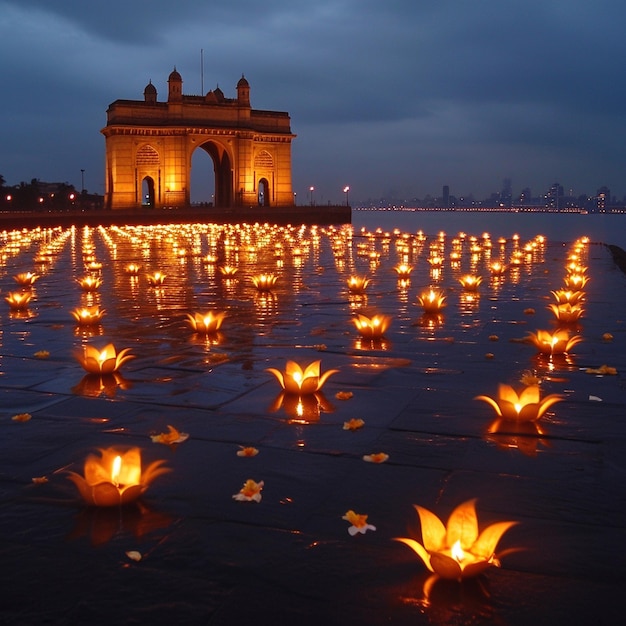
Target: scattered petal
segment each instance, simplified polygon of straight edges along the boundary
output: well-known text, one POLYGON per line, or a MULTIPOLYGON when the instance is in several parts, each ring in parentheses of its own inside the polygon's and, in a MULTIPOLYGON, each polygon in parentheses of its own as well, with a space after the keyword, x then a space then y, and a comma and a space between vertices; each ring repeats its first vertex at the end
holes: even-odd
POLYGON ((264 486, 264 481, 259 481, 258 483, 251 479, 248 479, 244 484, 240 491, 232 496, 236 501, 249 501, 260 502, 262 498, 261 491, 264 486))
POLYGON ((352 398, 353 396, 353 392, 347 391, 340 391, 335 394, 336 399, 341 400, 347 400, 352 398))
POLYGON ((168 425, 169 432, 151 436, 152 442, 157 443, 168 445, 181 443, 187 440, 189 436, 187 433, 182 433, 172 426, 168 425))
POLYGON ((532 315, 536 312, 534 308, 530 307, 525 309, 524 310, 524 314, 528 315, 532 315))
POLYGON ((389 455, 383 452, 375 453, 368 455, 364 455, 363 458, 364 461, 378 464, 383 463, 387 461, 389 457, 389 455))
POLYGON ((37 358, 42 359, 46 359, 50 357, 50 352, 46 350, 41 350, 36 352, 35 351, 34 356, 37 358))
POLYGON ((494 342, 499 340, 499 336, 495 334, 493 334, 488 337, 489 341, 494 341, 494 342))
POLYGON ((135 551, 133 549, 132 551, 128 551, 125 553, 128 558, 134 561, 139 561, 142 559, 142 555, 139 551, 135 551))
POLYGON ((348 521, 352 524, 348 529, 348 532, 352 537, 358 533, 365 534, 369 530, 375 531, 376 527, 367 523, 368 515, 360 514, 355 513, 353 510, 349 510, 341 519, 348 521))
POLYGON ((493 353, 489 352, 485 354, 485 358, 488 359, 494 359, 495 357, 495 355, 493 353))
POLYGON ((361 418, 352 418, 343 424, 343 429, 346 430, 353 430, 351 431, 357 430, 363 427, 365 423, 361 418))
POLYGON ((240 450, 237 451, 237 456, 242 457, 252 457, 256 456, 259 452, 257 448, 249 446, 240 446, 240 450))
POLYGON ((601 367, 597 368, 588 368, 584 371, 589 374, 602 375, 617 375, 617 368, 606 365, 602 365, 601 367))
POLYGON ((24 422, 29 421, 32 417, 32 415, 28 413, 21 413, 15 415, 10 418, 14 421, 19 422, 24 422))
POLYGON ((607 332, 602 335, 602 339, 605 341, 612 341, 613 339, 614 338, 612 334, 608 332, 607 332))
POLYGON ((591 401, 595 401, 600 402, 603 400, 599 397, 594 395, 589 395, 589 400, 591 401))
POLYGON ((47 477, 45 476, 42 476, 38 477, 34 477, 32 478, 32 482, 35 484, 44 484, 48 482, 49 482, 47 477))

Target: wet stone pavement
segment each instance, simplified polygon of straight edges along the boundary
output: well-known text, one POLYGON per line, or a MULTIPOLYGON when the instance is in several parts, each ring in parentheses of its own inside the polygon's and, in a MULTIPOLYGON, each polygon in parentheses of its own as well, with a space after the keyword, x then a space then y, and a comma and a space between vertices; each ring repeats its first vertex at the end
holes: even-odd
POLYGON ((601 242, 518 240, 509 233, 466 233, 353 233, 349 227, 323 228, 181 225, 174 227, 118 227, 1 233, 0 279, 0 624, 49 624, 617 624, 621 619, 625 583, 626 473, 625 351, 626 279, 601 242), (463 582, 434 580, 418 556, 396 537, 422 538, 415 504, 432 511, 445 522, 455 506, 475 498, 479 528, 501 521, 517 521, 498 542, 501 565, 463 582), (143 465, 162 458, 171 471, 156 478, 138 502, 125 507, 85 507, 67 471, 82 472, 87 455, 107 447, 141 449, 143 465), (541 356, 527 334, 560 326, 548 308, 564 281, 573 253, 586 268, 584 315, 568 332, 583 339, 564 355, 541 356), (475 396, 497 397, 501 382, 520 389, 524 374, 538 378, 542 395, 562 395, 537 422, 499 422, 493 406, 475 396), (316 396, 282 396, 278 380, 266 368, 284 369, 289 359, 304 365, 319 359, 322 372, 337 369, 316 396), (107 342, 134 355, 115 376, 88 376, 75 355, 85 345, 104 346, 107 342), (350 319, 358 311, 385 313, 392 321, 382 340, 362 339, 350 319), (219 334, 194 334, 186 313, 226 311, 219 334), (430 285, 443 289, 447 305, 440 316, 425 316, 416 298, 430 285), (70 312, 79 306, 99 306, 107 311, 98 326, 78 326, 70 312), (366 516, 376 530, 350 536, 344 516, 349 509, 366 516), (261 502, 240 502, 233 498, 248 479, 264 482, 261 502), (190 437, 176 445, 155 444, 150 437, 168 431, 169 424, 190 437), (271 292, 258 292, 250 277, 269 271, 278 277, 271 292), (25 310, 13 311, 4 298, 22 289, 32 296, 25 310), (103 284, 91 293, 79 286, 88 262, 103 284), (352 274, 370 278, 365 295, 350 294, 346 282, 352 274), (465 292, 458 279, 469 272, 484 278, 476 294, 465 292), (31 289, 20 288, 12 277, 28 270, 40 276, 31 289), (489 264, 499 258, 510 266, 501 277, 490 276, 489 264), (393 268, 403 261, 413 266, 409 281, 402 282, 393 268), (159 269, 167 276, 162 286, 150 287, 146 275, 159 269), (389 456, 384 463, 365 462, 363 456, 383 452, 389 456), (352 417, 364 420, 364 427, 353 431, 342 428, 352 417), (136 277, 124 271, 129 261, 143 266, 136 277), (256 457, 237 456, 244 445, 258 449, 256 457), (226 264, 239 268, 233 279, 221 274, 226 264), (439 273, 428 260, 437 254, 444 259, 439 273))

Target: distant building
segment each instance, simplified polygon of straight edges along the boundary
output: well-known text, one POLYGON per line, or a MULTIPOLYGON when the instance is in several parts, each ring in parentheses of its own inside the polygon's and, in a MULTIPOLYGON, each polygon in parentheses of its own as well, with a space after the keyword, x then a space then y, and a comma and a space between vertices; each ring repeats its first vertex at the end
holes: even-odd
POLYGON ((169 74, 167 102, 158 101, 156 88, 151 82, 144 88, 144 100, 115 100, 107 109, 107 125, 101 131, 106 141, 105 206, 112 209, 148 206, 158 208, 190 205, 191 162, 194 151, 200 148, 211 156, 214 170, 206 174, 215 176, 215 205, 219 207, 266 206, 290 206, 294 204, 291 176, 291 142, 295 135, 291 133, 289 113, 252 109, 250 102, 250 85, 243 75, 237 84, 237 98, 226 98, 219 87, 203 95, 183 95, 181 74, 175 69, 169 74))
POLYGON ((611 197, 610 190, 607 186, 603 186, 597 190, 595 198, 595 209, 598 211, 603 211, 607 209, 611 204, 611 197))

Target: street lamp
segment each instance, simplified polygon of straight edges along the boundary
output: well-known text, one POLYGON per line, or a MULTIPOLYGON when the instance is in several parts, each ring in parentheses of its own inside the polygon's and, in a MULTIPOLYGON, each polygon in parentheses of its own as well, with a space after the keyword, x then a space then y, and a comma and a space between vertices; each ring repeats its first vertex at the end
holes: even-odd
POLYGON ((343 190, 343 191, 346 195, 346 206, 349 206, 349 192, 350 188, 349 186, 345 186, 343 190))
POLYGON ((297 202, 296 200, 297 196, 297 192, 293 192, 294 207, 295 206, 297 206, 297 202))
POLYGON ((310 205, 313 206, 313 198, 314 186, 310 186, 309 190, 310 194, 310 205))

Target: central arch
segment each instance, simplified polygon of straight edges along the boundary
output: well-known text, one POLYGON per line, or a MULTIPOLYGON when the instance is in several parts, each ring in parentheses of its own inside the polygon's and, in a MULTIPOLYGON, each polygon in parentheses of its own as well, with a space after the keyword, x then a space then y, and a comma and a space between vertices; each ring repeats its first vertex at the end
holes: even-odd
POLYGON ((220 208, 227 208, 232 206, 233 200, 232 196, 233 178, 232 164, 228 152, 221 146, 212 140, 204 143, 200 146, 211 158, 213 162, 214 178, 214 206, 220 208))

